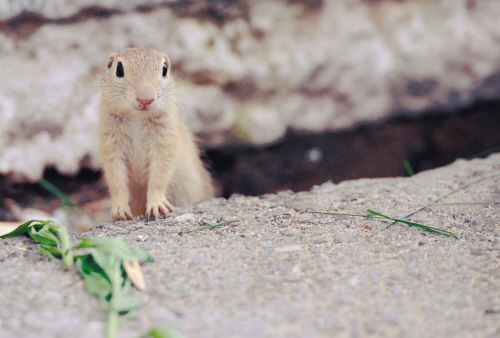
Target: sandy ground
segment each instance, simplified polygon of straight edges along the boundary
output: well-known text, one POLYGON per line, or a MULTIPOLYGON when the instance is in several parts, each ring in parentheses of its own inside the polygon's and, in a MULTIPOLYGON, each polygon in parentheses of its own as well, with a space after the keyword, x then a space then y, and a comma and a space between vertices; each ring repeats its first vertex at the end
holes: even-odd
MULTIPOLYGON (((365 214, 367 207, 395 217, 402 217, 465 184, 476 182, 440 202, 500 201, 500 153, 483 160, 459 161, 446 167, 421 173, 410 178, 364 179, 333 184, 328 182, 303 193, 284 192, 256 197, 233 196, 229 199, 215 199, 193 206, 178 208, 166 218, 153 222, 136 221, 100 225, 82 236, 122 236, 134 245, 144 248, 155 257, 155 262, 142 266, 149 287, 143 293, 133 290, 132 294, 144 302, 133 318, 121 326, 119 337, 136 337, 153 325, 163 325, 176 329, 188 337, 500 337, 500 204, 440 205, 427 208, 412 216, 411 220, 459 233, 460 239, 432 234, 419 229, 397 224, 370 238, 372 231, 388 223, 378 220, 317 214, 310 211, 331 211, 365 214), (215 229, 189 233, 184 231, 235 219, 234 223, 215 229)), ((40 253, 30 239, 24 237, 0 240, 0 332, 2 337, 103 337, 105 330, 106 312, 97 299, 84 290, 82 280, 75 271, 65 271, 40 253)))

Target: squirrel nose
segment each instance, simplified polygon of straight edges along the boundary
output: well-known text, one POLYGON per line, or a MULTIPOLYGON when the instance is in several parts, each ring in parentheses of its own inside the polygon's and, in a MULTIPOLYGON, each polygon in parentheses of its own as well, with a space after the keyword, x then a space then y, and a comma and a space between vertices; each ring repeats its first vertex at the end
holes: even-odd
POLYGON ((149 98, 145 99, 137 97, 136 100, 142 105, 146 106, 151 104, 154 100, 154 98, 149 98))

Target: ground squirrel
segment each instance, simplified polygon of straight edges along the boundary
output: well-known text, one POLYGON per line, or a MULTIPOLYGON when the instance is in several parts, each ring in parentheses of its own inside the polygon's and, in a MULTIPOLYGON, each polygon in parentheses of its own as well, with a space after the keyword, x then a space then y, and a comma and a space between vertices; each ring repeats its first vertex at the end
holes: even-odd
POLYGON ((172 78, 170 61, 167 55, 148 48, 128 48, 107 57, 106 72, 102 80, 99 115, 100 155, 105 178, 112 198, 112 215, 114 220, 131 219, 133 215, 145 214, 149 217, 168 213, 175 206, 192 203, 213 197, 214 193, 212 181, 200 158, 198 149, 190 132, 181 119, 176 100, 174 79, 172 78))

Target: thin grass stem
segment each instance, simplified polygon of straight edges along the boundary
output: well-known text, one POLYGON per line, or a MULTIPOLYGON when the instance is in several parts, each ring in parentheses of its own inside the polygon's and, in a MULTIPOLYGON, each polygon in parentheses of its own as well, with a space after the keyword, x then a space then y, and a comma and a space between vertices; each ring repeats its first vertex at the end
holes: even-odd
POLYGON ((42 178, 37 182, 44 188, 50 192, 54 195, 62 200, 64 205, 75 207, 78 207, 78 204, 74 203, 70 198, 50 182, 43 178, 42 178))
POLYGON ((223 226, 234 222, 238 220, 239 219, 235 219, 235 220, 228 221, 220 223, 214 225, 199 227, 199 228, 183 232, 184 233, 190 233, 197 232, 209 229, 211 229, 223 226))
POLYGON ((367 209, 368 212, 383 218, 408 225, 411 226, 416 227, 432 232, 447 236, 453 236, 459 239, 459 235, 453 232, 446 230, 432 227, 418 223, 399 219, 397 219, 390 217, 378 212, 374 211, 370 209, 367 209))
POLYGON ((420 228, 425 230, 443 235, 450 236, 459 237, 459 235, 455 233, 445 230, 424 225, 419 223, 393 218, 374 211, 370 209, 366 210, 372 214, 370 215, 356 214, 342 213, 328 212, 314 211, 311 213, 320 214, 332 215, 341 216, 346 216, 359 217, 371 219, 377 219, 385 221, 392 221, 405 224, 411 226, 420 228))
POLYGON ((58 226, 58 225, 54 223, 55 230, 56 230, 60 239, 61 252, 64 265, 66 269, 68 269, 72 267, 73 263, 73 253, 71 247, 70 239, 69 235, 65 226, 58 226))
POLYGON ((355 214, 345 213, 329 212, 315 211, 311 211, 311 213, 316 214, 334 215, 339 216, 350 216, 354 217, 373 218, 379 218, 381 217, 376 217, 372 215, 355 214))
POLYGON ((119 315, 117 311, 112 310, 108 311, 107 327, 107 331, 106 338, 115 338, 117 333, 118 319, 119 315))
POLYGON ((410 163, 408 163, 410 162, 406 160, 403 162, 405 169, 406 169, 408 174, 410 175, 408 176, 412 176, 416 174, 415 173, 410 163))
MULTIPOLYGON (((459 187, 443 195, 429 203, 421 207, 409 214, 400 219, 406 219, 423 210, 448 197, 471 186, 489 179, 500 176, 500 173, 496 172, 495 174, 484 177, 466 184, 459 187)), ((372 232, 371 237, 372 237, 384 230, 397 223, 399 223, 395 221, 378 229, 372 232)))
POLYGON ((496 205, 500 204, 500 201, 484 201, 480 202, 459 202, 439 203, 435 203, 429 206, 430 207, 437 206, 441 206, 460 205, 496 205))

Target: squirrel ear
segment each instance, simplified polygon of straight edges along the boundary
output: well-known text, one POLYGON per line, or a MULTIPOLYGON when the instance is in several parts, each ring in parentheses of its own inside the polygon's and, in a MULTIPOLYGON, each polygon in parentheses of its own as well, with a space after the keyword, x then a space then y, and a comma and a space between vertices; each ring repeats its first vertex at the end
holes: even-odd
POLYGON ((106 64, 106 68, 109 70, 111 67, 113 63, 116 56, 115 52, 114 54, 111 54, 108 58, 106 64))
POLYGON ((171 63, 169 58, 165 53, 163 54, 164 60, 164 61, 166 64, 169 70, 171 66, 171 63))

